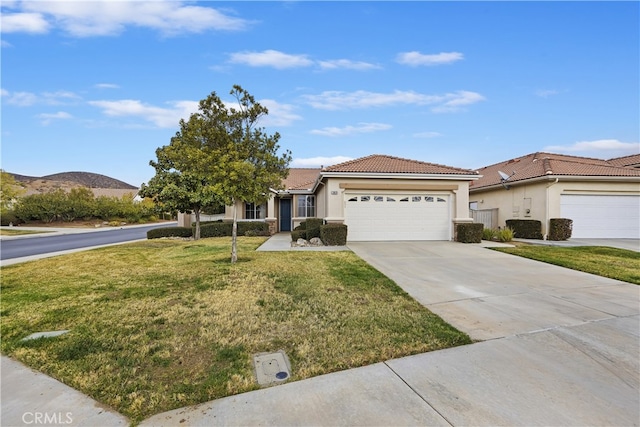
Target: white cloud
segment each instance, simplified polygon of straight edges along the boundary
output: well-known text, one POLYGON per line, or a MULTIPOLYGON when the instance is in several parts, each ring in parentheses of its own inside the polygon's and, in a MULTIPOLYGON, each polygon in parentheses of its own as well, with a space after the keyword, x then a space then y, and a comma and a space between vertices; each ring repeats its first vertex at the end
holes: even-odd
POLYGON ((297 68, 310 66, 314 64, 313 60, 308 59, 306 55, 293 55, 274 50, 266 50, 261 52, 238 52, 230 55, 230 62, 235 63, 248 65, 254 67, 272 67, 278 69, 297 68))
POLYGON ((123 1, 96 0, 92 1, 40 1, 16 2, 3 8, 2 32, 48 32, 54 25, 71 35, 79 37, 118 35, 128 26, 144 27, 160 31, 165 35, 173 35, 185 33, 198 33, 208 30, 242 30, 248 27, 249 21, 231 16, 210 7, 193 5, 183 1, 123 1), (18 9, 15 12, 7 9, 18 9))
POLYGON ((440 134, 442 133, 435 132, 431 132, 428 131, 424 132, 414 133, 412 136, 416 138, 424 138, 426 139, 439 137, 444 135, 440 134))
POLYGON ((328 127, 310 131, 311 134, 333 137, 341 137, 356 134, 376 132, 390 129, 393 127, 389 124, 377 123, 360 123, 356 126, 348 126, 340 128, 336 127, 328 127))
POLYGON ((108 83, 98 83, 93 86, 99 89, 116 89, 120 88, 120 86, 116 84, 108 83))
POLYGON ((352 160, 354 158, 343 156, 335 156, 331 157, 323 157, 303 158, 299 158, 293 159, 290 166, 292 167, 305 168, 314 168, 325 167, 341 163, 352 160))
POLYGON ((264 99, 259 101, 260 104, 268 109, 268 115, 263 118, 263 122, 261 124, 265 126, 287 126, 291 125, 295 121, 303 118, 293 112, 295 107, 289 104, 281 104, 274 100, 264 99))
POLYGON ((431 111, 436 112, 452 112, 459 111, 462 107, 476 103, 485 99, 481 94, 468 91, 461 91, 439 95, 431 95, 423 94, 412 91, 396 91, 389 93, 380 93, 364 91, 347 92, 337 91, 325 91, 318 95, 306 95, 302 97, 313 107, 324 110, 340 110, 391 106, 400 105, 433 105, 431 111))
POLYGON ((539 97, 546 98, 550 97, 551 96, 559 94, 560 92, 556 90, 544 89, 540 89, 535 92, 535 95, 539 97))
POLYGON ((327 70, 342 69, 358 70, 361 71, 373 69, 377 69, 382 68, 375 64, 359 61, 353 61, 346 59, 339 59, 337 60, 318 61, 318 65, 323 69, 327 70))
POLYGON ((2 97, 5 98, 8 104, 23 107, 31 106, 38 102, 38 97, 36 94, 29 92, 10 92, 2 88, 2 97))
POLYGON ((430 66, 448 64, 464 59, 464 54, 457 52, 444 52, 436 54, 423 54, 417 51, 413 51, 411 52, 402 52, 397 55, 396 60, 400 64, 412 66, 430 66))
POLYGON ((8 104, 22 107, 26 107, 39 104, 52 105, 60 105, 74 103, 81 99, 77 94, 68 91, 46 92, 40 94, 36 94, 31 92, 12 92, 2 89, 2 97, 5 98, 8 104))
POLYGON ((188 120, 191 114, 197 112, 199 104, 197 101, 176 101, 169 103, 172 107, 166 108, 153 106, 145 104, 138 100, 120 100, 116 101, 90 101, 89 104, 102 109, 105 115, 113 117, 136 117, 141 118, 152 123, 156 126, 162 128, 170 128, 178 126, 180 119, 188 120))
POLYGON ((73 118, 73 116, 66 112, 60 111, 56 113, 47 113, 39 114, 37 117, 41 120, 41 124, 45 126, 49 125, 52 121, 57 120, 64 120, 73 118))
POLYGON ((602 158, 611 158, 640 153, 640 143, 637 142, 633 143, 622 142, 615 139, 600 139, 602 140, 584 141, 576 142, 570 145, 554 145, 544 147, 544 151, 578 154, 585 156, 592 156, 602 158))
POLYGON ((50 30, 50 25, 46 20, 42 14, 36 13, 10 13, 8 14, 3 12, 0 17, 1 27, 2 33, 13 33, 17 32, 35 34, 41 34, 46 33, 50 30))

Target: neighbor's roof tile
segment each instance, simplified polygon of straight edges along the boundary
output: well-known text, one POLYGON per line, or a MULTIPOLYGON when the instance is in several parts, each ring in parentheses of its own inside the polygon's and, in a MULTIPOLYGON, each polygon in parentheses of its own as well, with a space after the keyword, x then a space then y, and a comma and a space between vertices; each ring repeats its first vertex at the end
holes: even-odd
POLYGON ((407 159, 384 155, 371 155, 369 156, 360 158, 335 165, 327 167, 321 171, 326 172, 366 173, 386 173, 409 174, 447 174, 472 175, 476 173, 471 170, 464 169, 419 161, 407 159))
POLYGON ((501 180, 500 171, 510 176, 507 182, 514 183, 520 181, 544 177, 549 175, 558 176, 623 177, 640 177, 640 170, 629 167, 625 167, 608 160, 558 154, 537 152, 485 167, 478 170, 482 177, 478 180, 471 183, 471 190, 500 184, 501 180))

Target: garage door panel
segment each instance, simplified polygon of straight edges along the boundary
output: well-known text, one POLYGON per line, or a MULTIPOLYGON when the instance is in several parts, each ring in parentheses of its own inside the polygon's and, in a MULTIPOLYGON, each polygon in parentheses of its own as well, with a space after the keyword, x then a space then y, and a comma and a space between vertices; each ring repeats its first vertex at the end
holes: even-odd
POLYGON ((348 239, 352 241, 411 240, 450 240, 450 215, 449 196, 435 196, 414 195, 397 193, 384 195, 345 195, 345 223, 349 226, 348 239))
POLYGON ((561 217, 573 219, 573 228, 572 237, 577 238, 640 238, 640 196, 632 195, 561 195, 561 217))

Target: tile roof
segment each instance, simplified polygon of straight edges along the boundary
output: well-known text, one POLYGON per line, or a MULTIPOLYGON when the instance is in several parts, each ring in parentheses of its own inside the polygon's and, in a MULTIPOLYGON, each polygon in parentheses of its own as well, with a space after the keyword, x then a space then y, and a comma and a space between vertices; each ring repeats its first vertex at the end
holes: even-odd
POLYGON ((617 166, 631 167, 640 168, 640 152, 639 154, 635 154, 627 156, 610 159, 607 161, 610 163, 617 166))
POLYGON ((501 177, 499 171, 505 173, 510 176, 508 183, 514 183, 520 181, 551 176, 614 177, 629 177, 640 178, 640 170, 619 165, 615 162, 599 159, 573 156, 549 153, 537 152, 482 168, 477 171, 483 176, 478 180, 471 183, 470 190, 501 184, 501 177))
POLYGON ((321 169, 319 168, 289 168, 289 174, 285 180, 283 180, 283 184, 286 190, 307 190, 313 187, 320 173, 321 169))
POLYGON ((384 173, 407 174, 445 174, 468 175, 475 175, 477 172, 470 170, 413 160, 384 155, 379 155, 375 154, 324 168, 322 172, 364 173, 384 173))

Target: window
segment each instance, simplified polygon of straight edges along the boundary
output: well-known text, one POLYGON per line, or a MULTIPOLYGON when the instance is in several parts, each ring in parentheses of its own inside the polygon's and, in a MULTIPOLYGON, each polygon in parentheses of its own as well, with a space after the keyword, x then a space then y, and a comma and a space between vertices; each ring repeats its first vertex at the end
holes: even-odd
POLYGON ((311 195, 304 195, 298 196, 297 211, 298 217, 316 217, 315 206, 315 196, 311 195))
POLYGON ((394 202, 396 201, 395 198, 389 197, 387 197, 386 200, 388 202, 394 202))
POLYGON ((409 201, 409 197, 402 197, 404 198, 400 199, 400 202, 407 202, 409 201))
POLYGON ((421 196, 413 196, 412 198, 412 202, 420 202, 421 200, 421 196))
POLYGON ((370 200, 370 196, 361 196, 360 199, 361 202, 369 202, 370 200))
POLYGON ((439 197, 437 198, 437 202, 445 202, 447 201, 443 198, 439 197))
POLYGON ((245 203, 245 219, 264 219, 266 215, 266 208, 264 204, 260 205, 257 205, 253 203, 245 203))
POLYGON ((358 200, 357 196, 353 197, 351 197, 351 198, 347 200, 350 202, 357 202, 358 200))
POLYGON ((428 202, 433 202, 434 200, 435 199, 431 196, 425 196, 425 201, 428 202))
POLYGON ((384 197, 382 196, 374 196, 374 201, 378 202, 382 202, 384 201, 384 197))

